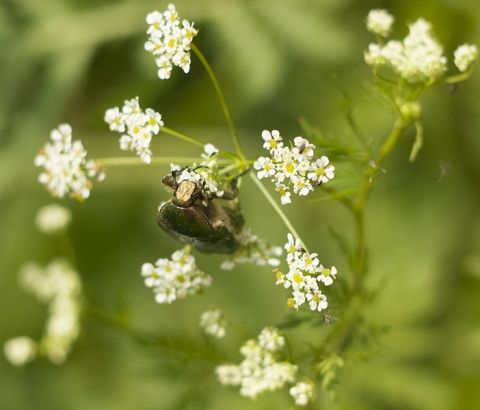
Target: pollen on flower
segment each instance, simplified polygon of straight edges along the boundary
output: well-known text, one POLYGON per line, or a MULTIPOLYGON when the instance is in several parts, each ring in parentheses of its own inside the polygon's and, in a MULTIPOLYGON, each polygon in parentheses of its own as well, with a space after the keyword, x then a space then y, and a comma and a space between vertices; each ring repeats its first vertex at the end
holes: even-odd
POLYGON ((46 143, 35 158, 34 162, 36 166, 43 167, 43 171, 40 175, 38 179, 54 197, 64 198, 67 195, 81 201, 89 197, 92 186, 92 179, 103 180, 105 175, 98 162, 94 160, 86 160, 87 152, 80 141, 72 141, 72 127, 68 124, 61 124, 58 128, 53 130, 50 135, 51 142, 46 143))
POLYGON ((259 179, 270 178, 275 185, 275 190, 281 194, 281 202, 283 205, 291 203, 291 194, 290 189, 293 188, 293 192, 300 196, 306 196, 322 183, 326 183, 334 177, 334 166, 329 164, 329 160, 325 155, 318 159, 314 158, 314 152, 315 146, 306 139, 299 136, 294 139, 293 148, 283 146, 282 138, 278 130, 269 131, 265 130, 261 133, 264 141, 263 147, 269 151, 271 157, 259 157, 254 163, 254 168, 258 171, 257 176, 259 179))
POLYGON ((145 49, 156 57, 156 62, 158 69, 158 75, 160 79, 166 79, 170 78, 173 65, 180 67, 185 73, 189 73, 191 61, 190 54, 191 44, 194 38, 197 34, 197 30, 193 27, 193 23, 184 20, 181 22, 175 7, 173 4, 169 4, 166 11, 162 13, 155 11, 147 15, 146 20, 149 25, 147 32, 149 39, 145 44, 145 49))
POLYGON ((140 107, 138 97, 130 100, 126 100, 121 110, 117 107, 111 108, 106 111, 104 118, 110 129, 117 132, 124 133, 120 139, 120 148, 125 151, 135 151, 144 163, 151 163, 152 153, 150 149, 150 145, 153 134, 158 134, 162 126, 164 125, 161 114, 148 107, 144 112, 140 107))

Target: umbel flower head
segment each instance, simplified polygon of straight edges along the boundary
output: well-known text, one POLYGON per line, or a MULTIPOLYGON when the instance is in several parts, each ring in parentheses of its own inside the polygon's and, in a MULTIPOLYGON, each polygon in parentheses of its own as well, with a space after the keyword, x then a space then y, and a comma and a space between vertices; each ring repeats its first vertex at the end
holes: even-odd
POLYGON ((249 340, 241 347, 240 352, 245 359, 238 365, 228 364, 218 366, 216 370, 220 383, 224 385, 240 386, 240 395, 248 397, 255 398, 260 394, 266 391, 273 391, 281 388, 287 383, 293 383, 295 380, 295 375, 297 371, 297 366, 287 361, 280 361, 280 355, 281 351, 285 345, 285 339, 276 328, 266 327, 261 332, 257 339, 253 339, 249 340))
POLYGON ((183 20, 180 25, 180 20, 177 12, 173 4, 169 4, 167 10, 162 13, 157 11, 148 14, 146 20, 149 25, 147 32, 149 39, 145 44, 145 49, 156 57, 156 63, 158 67, 158 75, 160 79, 166 79, 170 78, 172 69, 174 65, 182 68, 185 73, 189 72, 191 60, 190 55, 191 43, 193 39, 197 34, 197 30, 193 27, 193 23, 183 20))
POLYGON ((156 302, 160 304, 170 304, 177 299, 184 298, 189 295, 193 295, 202 293, 204 287, 210 286, 212 278, 207 274, 199 270, 196 265, 194 256, 190 254, 190 250, 188 246, 173 253, 170 259, 158 259, 154 264, 148 263, 142 264, 141 273, 145 280, 145 285, 154 290, 156 302))
POLYGON ((111 108, 106 111, 104 118, 105 122, 109 125, 110 130, 125 134, 120 137, 120 148, 125 151, 135 151, 140 157, 143 162, 147 163, 151 162, 152 153, 150 149, 150 145, 152 138, 152 134, 158 134, 162 126, 164 125, 161 114, 156 112, 152 109, 148 108, 144 111, 140 108, 138 97, 130 100, 126 100, 121 110, 117 107, 111 108))
MULTIPOLYGON (((407 83, 412 85, 433 83, 441 79, 447 69, 447 59, 443 54, 443 48, 434 37, 431 23, 421 18, 408 25, 410 31, 403 41, 391 40, 386 43, 371 43, 365 54, 365 62, 376 70, 383 67, 391 70, 407 83)), ((384 37, 388 35, 394 18, 384 10, 372 10, 367 17, 367 29, 373 33, 384 37)), ((466 71, 471 68, 477 59, 478 53, 476 46, 462 45, 455 53, 455 64, 460 71, 466 71)))
POLYGON ((95 178, 100 181, 104 179, 105 175, 98 162, 86 159, 87 153, 80 141, 72 141, 72 127, 68 124, 61 124, 58 128, 53 130, 50 135, 51 142, 46 143, 34 160, 35 165, 44 168, 43 172, 39 175, 39 180, 54 197, 64 198, 66 194, 78 200, 83 200, 89 197, 92 184, 91 179, 95 178))
POLYGON ((329 269, 320 264, 317 253, 310 254, 302 247, 300 241, 288 233, 288 241, 284 248, 287 250, 287 262, 289 269, 288 273, 284 274, 277 270, 277 284, 282 286, 287 289, 292 288, 292 296, 288 301, 288 306, 297 309, 307 301, 311 310, 320 312, 328 307, 327 298, 322 292, 319 286, 321 283, 325 286, 331 285, 336 277, 337 271, 335 267, 329 269))
POLYGON ((325 155, 318 159, 314 158, 314 152, 315 146, 305 139, 299 136, 294 139, 293 147, 283 147, 283 139, 278 130, 269 131, 265 130, 261 133, 264 141, 263 147, 270 152, 271 157, 259 157, 254 164, 254 168, 258 171, 257 175, 259 179, 266 178, 270 178, 275 185, 275 189, 281 194, 281 204, 291 203, 290 194, 290 188, 293 188, 294 193, 303 197, 320 185, 326 183, 334 177, 335 166, 329 164, 329 160, 325 155))

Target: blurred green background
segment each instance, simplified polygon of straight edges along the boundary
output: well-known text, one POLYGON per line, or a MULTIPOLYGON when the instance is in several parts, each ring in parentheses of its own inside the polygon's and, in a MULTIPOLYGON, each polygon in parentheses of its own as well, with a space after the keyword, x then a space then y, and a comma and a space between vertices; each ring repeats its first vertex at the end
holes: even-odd
MULTIPOLYGON (((408 133, 388 162, 368 206, 367 225, 371 256, 368 286, 377 295, 366 309, 368 321, 391 330, 377 340, 376 354, 363 361, 351 360, 339 373, 336 394, 340 409, 480 409, 480 119, 478 103, 480 75, 478 71, 452 95, 447 86, 431 89, 423 95, 425 144, 414 164, 407 162, 414 133, 408 133)), ((59 242, 36 231, 33 224, 37 209, 53 201, 36 179, 40 171, 33 166, 33 158, 58 123, 69 122, 92 158, 120 156, 117 136, 110 133, 102 117, 107 108, 122 105, 124 100, 139 96, 141 105, 161 112, 166 125, 209 141, 222 148, 232 149, 229 133, 208 77, 194 56, 189 76, 176 68, 168 81, 158 80, 153 57, 144 51, 147 12, 166 9, 168 2, 139 0, 0 0, 0 308, 0 343, 19 335, 40 336, 47 310, 17 285, 17 272, 24 262, 36 261, 44 265, 63 251, 59 242)), ((378 145, 390 130, 392 118, 370 100, 366 86, 372 74, 363 61, 363 51, 373 39, 364 28, 364 19, 371 8, 387 8, 396 18, 396 38, 406 35, 405 22, 423 17, 430 22, 451 63, 453 50, 464 42, 480 44, 480 6, 477 0, 413 0, 395 1, 313 0, 180 0, 174 3, 181 16, 202 29, 195 40, 216 72, 248 157, 263 155, 260 134, 263 129, 279 129, 285 138, 302 134, 300 119, 305 119, 328 135, 343 135, 348 127, 341 109, 342 98, 332 75, 347 93, 363 132, 378 145)), ((165 307, 155 304, 151 291, 145 287, 139 274, 141 263, 169 256, 179 246, 158 229, 155 222, 157 204, 169 197, 159 183, 167 167, 153 166, 108 169, 106 182, 95 185, 90 198, 82 205, 71 200, 57 201, 73 210, 74 217, 70 232, 85 290, 104 312, 123 313, 138 331, 171 337, 185 334, 208 347, 198 328, 198 314, 213 305, 222 309, 228 317, 256 335, 263 326, 280 322, 290 312, 285 306, 287 292, 276 285, 269 268, 239 267, 229 273, 217 269, 222 257, 197 255, 197 263, 214 277, 213 285, 203 297, 190 298, 165 307)), ((288 408, 284 393, 269 394, 255 402, 240 397, 237 390, 220 387, 207 364, 185 360, 184 372, 171 370, 164 352, 140 345, 121 332, 97 320, 85 318, 80 337, 66 363, 57 367, 44 359, 16 369, 0 356, 0 409, 269 409, 288 408), (197 380, 195 389, 185 379, 197 380)), ((284 209, 311 250, 319 253, 322 263, 339 267, 338 281, 349 276, 346 260, 331 235, 331 229, 350 238, 353 225, 348 213, 338 204, 310 205, 300 199, 284 209)), ((240 196, 247 222, 259 236, 283 246, 287 231, 247 177, 240 196)), ((165 135, 154 142, 153 153, 196 155, 198 150, 165 135)), ((300 327, 297 340, 320 342, 324 335, 324 327, 300 327)), ((230 351, 233 361, 242 338, 232 336, 215 344, 230 351)), ((329 399, 320 393, 318 408, 329 408, 329 399)), ((342 306, 334 306, 331 316, 341 316, 342 306)), ((338 177, 344 165, 335 163, 338 177)))

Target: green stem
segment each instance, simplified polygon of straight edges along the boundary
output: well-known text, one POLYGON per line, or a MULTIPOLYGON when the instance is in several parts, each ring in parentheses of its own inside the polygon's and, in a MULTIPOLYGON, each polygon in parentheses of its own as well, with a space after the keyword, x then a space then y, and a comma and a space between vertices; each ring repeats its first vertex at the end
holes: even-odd
MULTIPOLYGON (((105 167, 124 166, 129 166, 148 165, 138 157, 118 157, 116 158, 102 158, 97 160, 101 166, 105 167)), ((153 157, 150 164, 162 164, 181 163, 185 163, 192 164, 199 161, 199 157, 192 158, 186 157, 153 157)))
POLYGON ((356 229, 356 244, 354 256, 354 263, 353 267, 356 274, 356 288, 361 289, 363 277, 365 276, 367 268, 367 250, 365 236, 364 218, 366 202, 371 191, 375 183, 376 178, 381 169, 381 166, 397 144, 400 138, 410 123, 399 118, 395 124, 392 132, 379 151, 379 156, 373 167, 372 166, 365 182, 362 186, 356 198, 351 207, 354 216, 356 229))
POLYGON ((241 158, 242 162, 246 160, 240 145, 239 139, 237 135, 226 103, 222 92, 218 82, 209 64, 203 55, 197 47, 192 43, 191 48, 198 58, 207 72, 214 87, 218 97, 226 120, 232 136, 236 149, 237 154, 241 158))
MULTIPOLYGON (((379 168, 389 155, 397 143, 399 139, 405 130, 410 124, 409 122, 406 122, 399 118, 396 123, 392 132, 385 143, 381 148, 379 154, 379 159, 377 160, 377 164, 379 168)), ((378 167, 377 171, 378 174, 378 167)))
POLYGON ((264 195, 280 217, 286 226, 295 238, 299 239, 302 247, 308 252, 308 250, 306 246, 290 222, 287 217, 281 209, 280 207, 260 181, 257 176, 250 172, 250 176, 253 180, 257 186, 264 195))
POLYGON ((170 135, 174 136, 181 139, 199 146, 204 147, 205 143, 204 142, 197 139, 188 135, 174 130, 167 127, 162 126, 160 130, 164 133, 170 135))

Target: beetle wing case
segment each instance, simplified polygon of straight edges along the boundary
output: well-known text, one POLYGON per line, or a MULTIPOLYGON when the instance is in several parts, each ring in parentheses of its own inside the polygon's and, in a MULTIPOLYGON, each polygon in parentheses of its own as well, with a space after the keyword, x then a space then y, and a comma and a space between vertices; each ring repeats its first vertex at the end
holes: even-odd
POLYGON ((222 253, 229 254, 235 252, 239 247, 233 222, 233 211, 225 210, 220 204, 216 202, 210 202, 207 207, 199 203, 187 208, 177 206, 171 202, 167 202, 160 207, 157 219, 158 224, 169 234, 176 239, 186 244, 190 244, 200 251, 207 253, 222 253))

